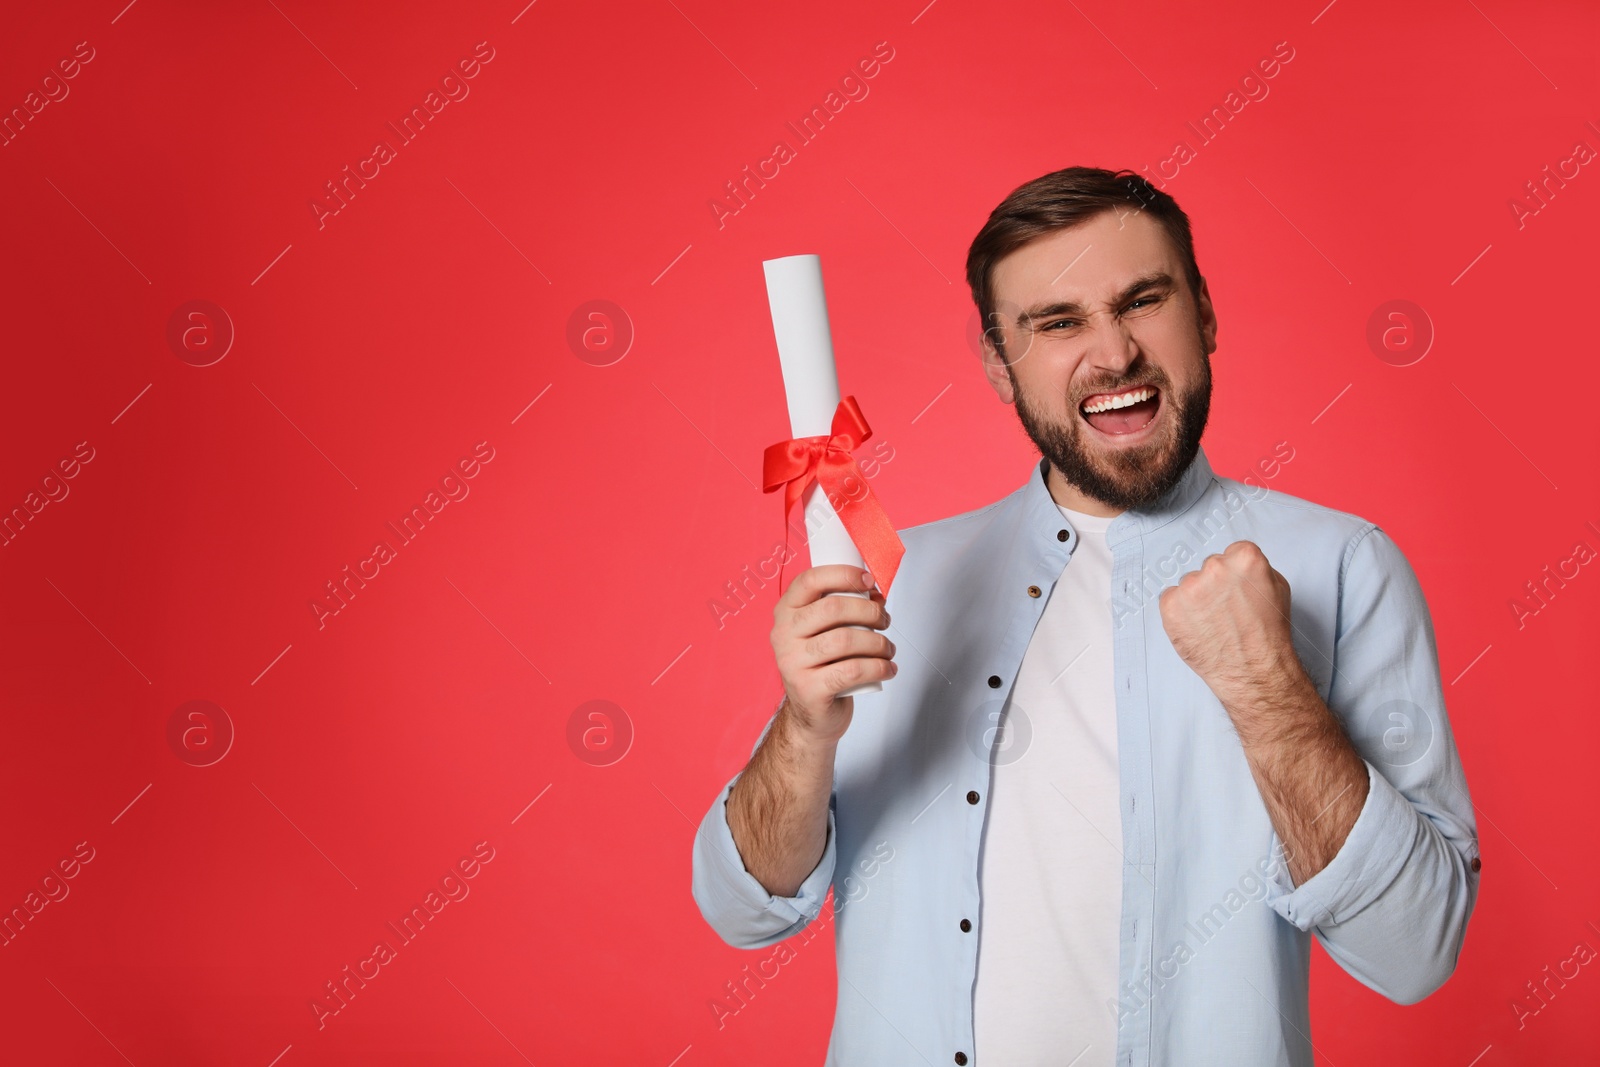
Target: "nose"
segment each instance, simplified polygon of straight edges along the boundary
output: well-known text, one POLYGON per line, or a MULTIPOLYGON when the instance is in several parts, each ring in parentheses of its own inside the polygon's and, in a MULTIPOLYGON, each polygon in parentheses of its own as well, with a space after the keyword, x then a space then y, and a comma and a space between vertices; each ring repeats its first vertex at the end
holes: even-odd
POLYGON ((1139 357, 1140 351, 1129 326, 1119 317, 1108 311, 1101 311, 1090 315, 1087 324, 1090 332, 1088 348, 1084 356, 1092 366, 1120 375, 1139 357))

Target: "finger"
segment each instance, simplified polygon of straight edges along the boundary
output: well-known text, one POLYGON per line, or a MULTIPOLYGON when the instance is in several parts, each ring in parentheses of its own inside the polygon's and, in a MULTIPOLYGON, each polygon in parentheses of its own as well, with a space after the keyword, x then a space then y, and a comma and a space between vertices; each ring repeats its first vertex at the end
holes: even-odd
POLYGON ((886 635, 874 631, 843 627, 822 632, 807 639, 801 648, 797 665, 802 669, 812 669, 852 658, 893 658, 897 648, 886 635))
POLYGON ((779 600, 780 605, 793 609, 812 603, 831 592, 863 592, 868 588, 863 569, 841 564, 832 564, 808 568, 797 575, 779 600))
POLYGON ((867 626, 880 629, 888 627, 889 618, 882 601, 857 596, 841 595, 827 595, 794 611, 788 621, 790 632, 798 637, 809 637, 824 631, 844 626, 867 626))
POLYGON ((853 658, 830 664, 822 669, 828 690, 836 694, 868 682, 883 682, 897 673, 897 667, 892 660, 883 659, 853 658))

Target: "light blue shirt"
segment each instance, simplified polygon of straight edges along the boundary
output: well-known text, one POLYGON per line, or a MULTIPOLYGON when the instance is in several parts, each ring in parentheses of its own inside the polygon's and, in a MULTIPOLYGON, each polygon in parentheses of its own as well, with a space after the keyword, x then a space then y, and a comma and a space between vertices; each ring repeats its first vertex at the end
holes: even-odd
MULTIPOLYGON (((1414 572, 1393 542, 1371 522, 1274 491, 1215 476, 1202 451, 1160 502, 1118 515, 1106 534, 1113 556, 1111 600, 1123 856, 1118 1000, 1116 1065, 1312 1065, 1307 975, 1312 934, 1348 973, 1394 1002, 1413 1003, 1437 989, 1454 969, 1478 887, 1478 847, 1473 810, 1447 719, 1430 616, 1414 572), (1253 541, 1291 585, 1294 644, 1300 660, 1368 766, 1369 794, 1343 846, 1324 869, 1296 888, 1235 730, 1217 698, 1175 652, 1160 621, 1159 592, 1237 539, 1253 541)), ((746 870, 727 824, 725 802, 737 774, 710 805, 693 845, 693 894, 707 922, 732 946, 756 950, 794 937, 820 916, 831 885, 839 983, 827 1067, 984 1065, 972 1022, 981 919, 979 864, 997 734, 994 725, 1051 591, 1079 540, 1048 492, 1041 459, 1018 490, 987 507, 900 531, 906 551, 887 600, 900 671, 877 693, 856 696, 852 723, 838 744, 824 855, 793 897, 774 897, 746 870)), ((757 967, 727 991, 728 1010, 737 1010, 772 970, 757 967)))

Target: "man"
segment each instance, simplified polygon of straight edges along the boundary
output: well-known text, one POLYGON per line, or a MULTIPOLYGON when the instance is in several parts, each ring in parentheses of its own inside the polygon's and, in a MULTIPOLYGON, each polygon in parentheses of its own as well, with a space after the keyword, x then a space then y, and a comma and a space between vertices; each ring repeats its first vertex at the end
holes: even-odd
POLYGON ((993 505, 901 532, 906 551, 888 599, 824 595, 870 586, 860 569, 831 565, 803 570, 778 600, 771 638, 786 694, 746 766, 713 802, 695 839, 693 892, 705 918, 730 945, 775 946, 813 922, 833 885, 839 986, 828 1065, 1311 1065, 1307 993, 1311 935, 1355 978, 1400 1004, 1425 998, 1453 971, 1479 884, 1475 819, 1445 713, 1430 616, 1413 572, 1393 542, 1371 522, 1213 473, 1199 445, 1207 419, 1217 320, 1183 211, 1132 172, 1067 168, 1019 187, 995 209, 968 252, 968 279, 983 320, 986 377, 1043 454, 1022 487, 993 505), (866 680, 883 680, 881 692, 840 699, 836 694, 866 680))

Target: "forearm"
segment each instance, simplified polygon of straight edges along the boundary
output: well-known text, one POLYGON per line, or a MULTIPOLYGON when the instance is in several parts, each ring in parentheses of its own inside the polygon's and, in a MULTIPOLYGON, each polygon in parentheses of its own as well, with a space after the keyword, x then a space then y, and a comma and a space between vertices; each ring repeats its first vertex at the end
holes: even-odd
POLYGON ((773 896, 793 896, 824 854, 837 741, 813 740, 802 733, 789 715, 787 701, 777 714, 769 733, 731 789, 726 804, 729 829, 747 870, 773 896))
POLYGON ((1259 687, 1248 696, 1224 702, 1240 736, 1250 769, 1284 850, 1290 876, 1298 886, 1326 867, 1338 852, 1363 809, 1368 790, 1368 768, 1298 663, 1282 671, 1274 685, 1259 687))

